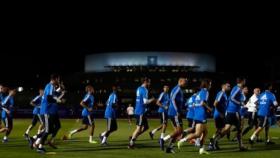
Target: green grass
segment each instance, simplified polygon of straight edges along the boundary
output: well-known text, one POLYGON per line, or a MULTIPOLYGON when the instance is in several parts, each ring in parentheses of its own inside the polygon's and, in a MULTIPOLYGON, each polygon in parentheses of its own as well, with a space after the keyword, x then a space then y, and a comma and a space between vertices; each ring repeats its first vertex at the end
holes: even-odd
MULTIPOLYGON (((230 142, 224 138, 220 143, 222 150, 213 152, 209 155, 198 155, 198 149, 192 145, 186 143, 182 149, 175 154, 165 154, 164 152, 160 151, 157 139, 153 140, 149 139, 148 133, 146 133, 140 137, 137 141, 136 149, 132 150, 127 149, 128 140, 128 136, 131 135, 132 131, 135 127, 134 125, 130 129, 126 120, 118 120, 119 130, 111 135, 108 140, 110 145, 107 147, 103 147, 98 144, 88 144, 88 135, 87 131, 78 134, 74 136, 73 140, 69 141, 63 141, 59 139, 70 130, 79 127, 81 123, 74 120, 66 119, 62 120, 62 128, 57 137, 57 144, 59 149, 54 150, 47 147, 48 152, 55 152, 55 155, 41 155, 32 150, 28 147, 27 142, 23 137, 24 132, 31 120, 27 119, 16 119, 14 122, 14 128, 7 144, 0 143, 0 151, 1 157, 9 158, 10 157, 28 158, 35 157, 47 157, 72 158, 81 157, 85 158, 90 157, 107 158, 117 158, 136 157, 140 158, 143 157, 147 158, 164 157, 166 158, 171 157, 181 158, 179 157, 213 157, 217 158, 221 157, 258 158, 263 158, 278 157, 280 153, 280 139, 275 138, 276 145, 270 146, 265 146, 264 143, 255 144, 248 152, 240 152, 238 151, 236 142, 230 142)), ((98 140, 98 134, 105 130, 105 120, 101 119, 96 121, 95 139, 98 140)), ((276 137, 280 137, 280 128, 271 128, 271 136, 276 137)), ((208 125, 209 127, 209 134, 212 135, 214 131, 214 127, 213 122, 209 121, 208 125)), ((149 120, 151 129, 157 126, 159 121, 157 120, 149 120)), ((248 134, 244 139, 245 144, 247 145, 248 134)), ((156 134, 155 138, 158 138, 160 133, 156 134)), ((168 133, 171 131, 171 126, 169 126, 168 133)), ((31 133, 37 132, 35 128, 31 133)))

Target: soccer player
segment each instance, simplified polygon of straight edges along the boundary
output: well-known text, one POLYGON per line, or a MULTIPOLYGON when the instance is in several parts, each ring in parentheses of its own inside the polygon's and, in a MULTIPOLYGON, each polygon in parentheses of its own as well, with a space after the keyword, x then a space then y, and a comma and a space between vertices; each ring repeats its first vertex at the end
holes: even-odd
POLYGON ((132 122, 132 118, 134 115, 134 109, 132 105, 133 104, 129 104, 127 108, 128 121, 130 126, 131 126, 132 122))
POLYGON ((8 95, 4 96, 3 95, 3 99, 1 103, 2 113, 2 120, 4 123, 5 127, 3 127, 0 129, 0 133, 1 133, 5 132, 5 136, 3 138, 2 142, 4 143, 8 142, 8 137, 11 132, 13 128, 13 115, 14 101, 14 97, 16 93, 16 90, 13 89, 9 90, 8 87, 4 87, 3 90, 3 94, 8 93, 8 95))
POLYGON ((184 88, 186 84, 186 79, 184 78, 179 78, 178 83, 178 85, 173 88, 170 95, 170 102, 168 111, 168 115, 171 120, 174 130, 171 134, 166 136, 162 139, 160 139, 160 146, 161 150, 164 150, 164 142, 170 139, 168 146, 166 149, 166 153, 175 153, 175 151, 173 149, 173 145, 176 140, 182 135, 183 131, 182 113, 182 109, 184 104, 184 98, 182 88, 184 88))
POLYGON ((214 117, 216 129, 216 132, 214 136, 212 137, 214 138, 216 134, 220 133, 221 131, 225 126, 225 113, 228 101, 227 92, 230 91, 230 85, 229 83, 225 83, 223 84, 222 85, 222 90, 219 92, 218 93, 214 102, 214 106, 215 108, 214 113, 214 117))
POLYGON ((151 83, 151 80, 148 78, 144 78, 141 86, 137 88, 136 95, 136 104, 135 109, 136 125, 136 129, 135 129, 131 138, 129 142, 128 148, 131 149, 133 149, 135 144, 135 142, 138 137, 139 136, 149 129, 149 127, 146 115, 146 106, 151 103, 155 100, 154 98, 148 99, 148 89, 151 83))
POLYGON ((226 124, 225 126, 220 133, 218 133, 210 143, 211 148, 214 149, 219 149, 217 142, 220 139, 230 131, 231 126, 235 126, 237 130, 237 138, 239 146, 240 151, 244 151, 248 149, 243 145, 241 137, 241 129, 240 110, 241 106, 244 106, 243 100, 243 96, 242 89, 244 86, 246 82, 247 81, 243 78, 238 78, 237 80, 237 84, 232 90, 229 98, 229 102, 226 111, 226 124))
POLYGON ((211 82, 208 80, 202 80, 201 85, 201 89, 198 93, 195 99, 194 118, 193 117, 195 124, 195 132, 193 133, 191 133, 184 138, 179 141, 178 144, 177 143, 179 150, 182 144, 182 143, 190 140, 200 138, 200 145, 199 154, 209 154, 205 149, 204 144, 207 137, 208 132, 207 123, 207 111, 212 111, 212 110, 208 105, 208 98, 209 94, 208 90, 209 90, 211 86, 211 82))
POLYGON ((106 103, 106 108, 104 117, 106 118, 107 122, 107 130, 100 134, 101 145, 107 146, 107 139, 111 133, 117 130, 118 129, 116 117, 116 110, 118 101, 116 91, 116 86, 112 86, 112 93, 110 94, 108 99, 106 103))
MULTIPOLYGON (((188 121, 188 128, 183 131, 183 136, 181 137, 185 137, 187 134, 192 133, 195 131, 195 124, 193 119, 194 117, 194 113, 195 101, 195 97, 196 99, 198 89, 196 88, 194 88, 193 91, 194 92, 192 96, 186 101, 185 105, 187 109, 186 116, 186 117, 188 121)), ((195 146, 199 146, 200 142, 200 139, 199 138, 195 140, 195 146)))
POLYGON ((39 89, 39 95, 36 96, 30 103, 33 107, 34 105, 33 114, 33 118, 32 122, 28 127, 24 135, 27 140, 29 136, 29 132, 32 130, 33 126, 34 128, 39 120, 40 124, 41 125, 39 125, 37 134, 39 134, 41 131, 43 127, 43 121, 40 114, 40 110, 41 102, 44 91, 43 89, 39 89))
POLYGON ((98 143, 97 142, 93 140, 93 137, 95 126, 93 118, 93 111, 94 103, 94 99, 93 92, 94 94, 94 89, 91 85, 87 85, 85 89, 86 93, 87 93, 84 98, 80 103, 80 104, 83 108, 82 113, 83 120, 82 124, 84 125, 78 129, 76 129, 70 132, 68 136, 69 139, 71 139, 73 135, 77 133, 86 130, 90 125, 89 132, 89 143, 94 144, 98 143))
POLYGON ((265 129, 266 144, 275 144, 271 142, 270 141, 268 136, 269 126, 269 122, 268 122, 271 110, 271 108, 278 106, 278 103, 275 96, 272 92, 273 86, 272 84, 267 84, 266 86, 266 90, 262 93, 260 94, 258 104, 258 112, 259 122, 259 126, 254 132, 250 138, 249 141, 250 145, 254 143, 254 141, 262 130, 265 129))
POLYGON ((260 93, 260 89, 259 88, 255 88, 254 90, 254 94, 251 96, 249 100, 245 106, 248 108, 248 127, 247 127, 243 130, 242 135, 243 136, 249 132, 255 125, 256 129, 258 127, 257 114, 258 98, 260 93))
POLYGON ((163 88, 163 92, 160 95, 156 103, 159 107, 158 112, 160 115, 160 117, 161 125, 149 132, 151 139, 153 139, 154 135, 157 131, 161 130, 160 140, 161 139, 165 138, 164 137, 165 132, 167 127, 167 122, 168 118, 167 114, 169 102, 170 98, 169 97, 168 90, 169 92, 169 88, 166 84, 163 88))
MULTIPOLYGON (((240 111, 240 130, 243 131, 244 124, 245 120, 245 116, 247 115, 247 107, 245 106, 246 99, 246 97, 248 93, 248 87, 246 86, 242 88, 242 98, 241 100, 243 106, 241 106, 240 111)), ((236 141, 237 139, 237 133, 236 133, 232 140, 232 141, 236 141)), ((237 130, 236 126, 232 131, 237 131, 237 130)), ((242 137, 242 134, 241 135, 242 137)))
POLYGON ((54 130, 53 115, 50 115, 50 109, 53 103, 60 103, 63 101, 55 95, 55 86, 56 88, 59 84, 60 80, 60 76, 56 74, 52 74, 50 78, 50 82, 46 85, 44 90, 44 94, 42 97, 41 107, 40 110, 40 114, 43 115, 44 125, 44 129, 39 135, 32 137, 29 138, 29 143, 31 148, 35 147, 37 148, 37 152, 41 153, 45 153, 46 151, 44 147, 43 146, 45 143, 49 134, 51 134, 54 130), (36 138, 35 140, 33 139, 36 138))
MULTIPOLYGON (((51 119, 52 124, 51 125, 53 130, 51 132, 51 137, 48 142, 48 145, 53 148, 56 149, 58 148, 54 145, 54 141, 56 136, 58 132, 61 127, 61 125, 58 112, 58 103, 56 102, 52 103, 49 109, 49 114, 51 119)), ((59 82, 59 83, 55 88, 54 96, 60 100, 59 104, 60 103, 64 103, 66 101, 63 98, 63 97, 65 93, 64 86, 62 82, 59 82)))

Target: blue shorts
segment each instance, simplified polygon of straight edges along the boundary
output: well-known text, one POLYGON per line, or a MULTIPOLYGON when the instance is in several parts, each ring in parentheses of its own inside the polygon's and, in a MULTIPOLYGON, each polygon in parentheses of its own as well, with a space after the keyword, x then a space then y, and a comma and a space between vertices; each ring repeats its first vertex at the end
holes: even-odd
POLYGON ((93 115, 89 115, 87 116, 83 116, 82 124, 83 123, 85 125, 89 125, 90 126, 94 125, 94 120, 93 115))

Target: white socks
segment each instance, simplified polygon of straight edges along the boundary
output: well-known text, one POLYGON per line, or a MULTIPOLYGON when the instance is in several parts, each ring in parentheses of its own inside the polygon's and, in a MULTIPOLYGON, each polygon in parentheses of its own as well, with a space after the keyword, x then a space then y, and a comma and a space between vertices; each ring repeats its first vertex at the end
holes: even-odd
POLYGON ((107 139, 106 135, 105 137, 104 135, 102 142, 101 141, 102 144, 106 143, 107 139))
POLYGON ((157 129, 154 129, 154 131, 153 129, 151 133, 154 134, 156 133, 157 129))
POLYGON ((164 133, 161 133, 160 139, 163 139, 164 137, 164 133))
POLYGON ((89 139, 89 141, 93 141, 93 136, 90 136, 89 139))
POLYGON ((72 131, 70 131, 70 135, 72 135, 76 133, 77 133, 78 130, 76 129, 72 131))
POLYGON ((170 137, 172 136, 168 135, 164 137, 163 140, 166 141, 169 139, 170 139, 170 137))
POLYGON ((103 138, 105 136, 106 132, 105 130, 101 135, 103 138))

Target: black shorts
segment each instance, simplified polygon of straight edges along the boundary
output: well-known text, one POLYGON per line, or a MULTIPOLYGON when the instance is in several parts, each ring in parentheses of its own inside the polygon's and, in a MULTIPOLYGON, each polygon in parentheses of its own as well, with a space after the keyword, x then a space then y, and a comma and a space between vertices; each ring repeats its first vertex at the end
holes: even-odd
POLYGON ((256 112, 248 112, 248 124, 251 126, 255 126, 253 125, 257 126, 258 125, 257 114, 256 112))
POLYGON ((135 116, 133 115, 128 115, 128 118, 131 119, 135 116))
POLYGON ((188 122, 188 127, 190 128, 194 128, 195 126, 195 121, 194 123, 193 119, 189 118, 187 118, 188 122))
POLYGON ((89 115, 87 116, 83 116, 82 124, 91 126, 94 125, 94 120, 93 115, 89 115))
POLYGON ((148 123, 147 119, 145 115, 135 115, 136 119, 136 125, 139 126, 147 126, 148 128, 148 123))
POLYGON ((166 125, 168 120, 168 116, 166 112, 162 112, 158 114, 160 115, 160 120, 161 124, 165 124, 166 125))
POLYGON ((268 117, 259 116, 258 118, 259 120, 259 127, 264 128, 269 126, 269 122, 268 117))
POLYGON ((170 116, 170 119, 172 123, 173 127, 182 127, 183 129, 183 125, 182 118, 179 116, 170 116))
POLYGON ((216 129, 220 129, 225 127, 225 118, 217 117, 215 119, 214 117, 216 129))
POLYGON ((226 119, 225 124, 233 125, 238 129, 240 129, 241 125, 241 122, 240 115, 237 111, 236 113, 226 113, 226 119))
POLYGON ((118 128, 116 119, 107 118, 107 131, 109 131, 116 130, 118 128))
POLYGON ((198 124, 207 124, 207 123, 206 119, 205 121, 198 120, 194 120, 195 125, 198 124))
POLYGON ((7 118, 2 118, 2 120, 6 128, 12 128, 13 126, 13 119, 10 117, 5 117, 7 118))
POLYGON ((43 121, 41 115, 37 114, 34 114, 33 117, 32 121, 32 125, 35 126, 36 125, 39 120, 41 125, 42 123, 43 125, 43 121))

